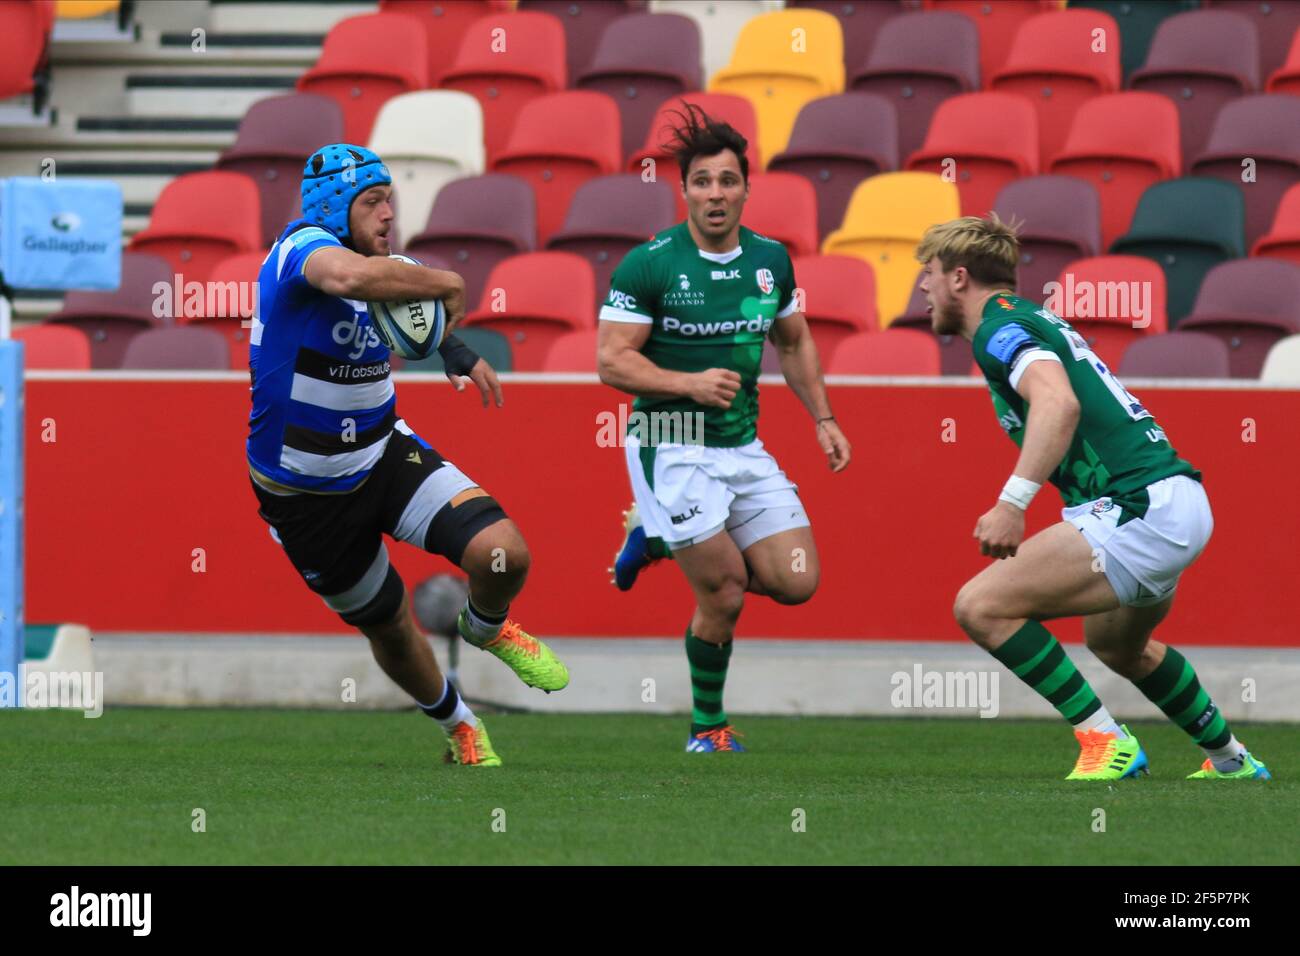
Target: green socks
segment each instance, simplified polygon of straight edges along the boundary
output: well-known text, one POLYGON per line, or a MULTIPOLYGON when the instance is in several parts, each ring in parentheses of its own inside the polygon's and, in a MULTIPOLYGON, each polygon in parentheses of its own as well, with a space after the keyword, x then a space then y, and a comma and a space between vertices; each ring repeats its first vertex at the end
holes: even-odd
POLYGON ((662 538, 647 536, 646 541, 647 552, 652 559, 671 559, 673 554, 662 538))
POLYGON ((1180 653, 1171 647, 1167 647, 1164 659, 1150 675, 1132 683, 1169 718, 1203 748, 1213 750, 1226 746, 1232 738, 1231 732, 1220 711, 1200 684, 1193 668, 1180 653))
POLYGON ((693 635, 688 626, 685 636, 685 645, 691 676, 693 704, 691 734, 695 735, 727 725, 727 719, 722 703, 724 684, 733 641, 720 646, 703 641, 693 635))
POLYGON ((1030 620, 990 654, 1051 703, 1070 724, 1080 724, 1101 709, 1101 701, 1068 657, 1059 643, 1041 623, 1030 620))

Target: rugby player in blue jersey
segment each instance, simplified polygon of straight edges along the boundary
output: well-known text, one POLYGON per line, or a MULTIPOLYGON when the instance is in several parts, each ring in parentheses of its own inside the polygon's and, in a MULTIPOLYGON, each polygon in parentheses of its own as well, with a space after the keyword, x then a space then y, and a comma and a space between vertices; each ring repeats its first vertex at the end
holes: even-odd
POLYGON ((441 674, 430 647, 413 620, 405 587, 389 560, 383 534, 445 557, 469 575, 469 597, 457 624, 463 639, 503 660, 527 684, 550 692, 567 686, 568 671, 548 647, 507 618, 508 607, 523 586, 531 557, 520 531, 494 499, 416 433, 396 414, 388 351, 369 322, 366 302, 441 298, 448 312, 448 334, 440 348, 450 379, 463 390, 466 377, 480 389, 484 404, 503 401, 495 371, 450 332, 464 317, 464 283, 457 274, 390 259, 389 233, 394 221, 391 176, 379 156, 360 146, 336 144, 317 149, 303 168, 302 217, 287 224, 261 268, 250 350, 252 401, 247 457, 260 514, 309 588, 368 639, 378 665, 447 733, 449 760, 463 765, 500 766, 482 724, 441 674))

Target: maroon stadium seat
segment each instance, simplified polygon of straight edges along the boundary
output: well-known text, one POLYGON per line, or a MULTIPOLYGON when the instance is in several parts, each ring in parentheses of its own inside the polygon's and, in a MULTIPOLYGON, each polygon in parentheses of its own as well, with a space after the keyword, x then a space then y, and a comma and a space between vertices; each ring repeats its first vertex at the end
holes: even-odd
POLYGON ((786 8, 817 9, 832 15, 839 20, 842 33, 846 76, 850 75, 852 70, 867 59, 879 33, 887 22, 905 14, 905 5, 897 0, 875 0, 871 2, 847 2, 843 0, 787 0, 786 8))
POLYGON ((1217 116, 1206 147, 1193 162, 1189 175, 1209 176, 1242 185, 1243 159, 1254 159, 1254 181, 1243 187, 1242 192, 1246 202, 1246 238, 1248 246, 1266 232, 1283 194, 1300 180, 1300 97, 1283 94, 1260 94, 1240 98, 1225 104, 1217 116))
POLYGON ((1046 284, 1055 280, 1065 266, 1072 261, 1097 255, 1102 251, 1101 236, 1100 203, 1093 185, 1076 177, 1045 175, 1025 178, 1009 184, 999 194, 993 207, 1003 221, 1019 220, 1021 224, 1017 290, 1022 295, 1040 302, 1043 297, 1046 284))
POLYGON ((1007 62, 1021 28, 1026 22, 1045 12, 1059 10, 1060 4, 1052 0, 999 0, 993 3, 986 0, 921 0, 925 10, 955 12, 970 18, 979 31, 980 73, 984 85, 1007 62))
POLYGON ((798 174, 814 185, 816 193, 819 241, 839 226, 853 190, 865 178, 898 168, 897 120, 892 102, 881 96, 865 93, 846 93, 814 99, 799 111, 787 148, 769 161, 766 171, 798 174))
POLYGON ((593 374, 596 370, 596 354, 598 335, 597 330, 580 330, 565 334, 556 339, 548 350, 544 363, 543 370, 547 372, 566 373, 584 372, 593 374))
POLYGON ((1300 0, 1206 0, 1206 5, 1214 9, 1239 13, 1253 19, 1258 30, 1260 61, 1259 74, 1261 78, 1268 77, 1283 64, 1293 38, 1300 29, 1300 0))
POLYGON ((1180 330, 1196 330, 1213 334, 1228 345, 1231 358, 1230 368, 1233 377, 1257 378, 1269 350, 1281 338, 1300 332, 1300 265, 1267 258, 1251 258, 1230 261, 1218 265, 1207 274, 1200 288, 1193 311, 1179 325, 1180 330))
POLYGON ((552 235, 546 246, 548 250, 569 252, 582 256, 592 266, 598 303, 607 294, 611 273, 628 251, 674 223, 674 202, 670 186, 660 181, 646 182, 635 174, 619 173, 590 180, 579 187, 567 212, 562 227, 552 235))
POLYGON ((90 343, 86 335, 75 326, 46 323, 13 330, 13 338, 24 344, 23 366, 27 369, 86 370, 92 369, 90 343))
POLYGON ((813 186, 804 178, 793 173, 773 172, 769 173, 750 173, 750 197, 743 208, 742 224, 763 236, 782 242, 791 256, 814 255, 819 247, 816 195, 813 186))
POLYGON ((1146 62, 1129 80, 1131 89, 1165 95, 1179 110, 1182 158, 1185 165, 1204 148, 1217 111, 1229 100, 1258 90, 1260 81, 1258 70, 1258 42, 1255 25, 1246 17, 1226 11, 1200 10, 1177 14, 1162 21, 1157 28, 1146 62))
POLYGON ((36 94, 35 107, 39 110, 43 104, 44 89, 38 89, 48 77, 48 43, 55 16, 55 0, 37 0, 30 2, 0 4, 0 100, 28 93, 36 94))
POLYGON ((940 103, 952 96, 980 90, 978 32, 969 18, 957 13, 931 12, 910 14, 894 18, 884 24, 867 58, 848 67, 846 86, 853 91, 878 94, 893 102, 897 116, 899 156, 904 159, 923 144, 933 113, 940 103))
POLYGON ((334 25, 326 36, 320 58, 297 82, 298 91, 324 95, 334 99, 343 110, 346 142, 366 144, 379 109, 385 101, 400 94, 429 87, 427 55, 424 30, 412 19, 396 13, 374 13, 347 18, 334 25))
POLYGON ((647 6, 646 0, 519 0, 517 10, 550 14, 561 23, 565 36, 567 75, 566 85, 576 85, 575 80, 591 63, 604 35, 618 20, 631 14, 643 12, 647 6))
POLYGON ((407 243, 405 253, 426 263, 432 256, 448 264, 448 268, 462 275, 466 284, 465 300, 468 304, 478 302, 490 273, 499 262, 514 254, 532 251, 536 248, 536 210, 532 188, 525 180, 503 173, 453 179, 438 192, 424 230, 407 243))
POLYGON ((1158 181, 1178 176, 1180 171, 1179 122, 1177 109, 1168 98, 1153 93, 1126 92, 1097 97, 1080 105, 1064 147, 1053 160, 1048 171, 1058 175, 1070 175, 1089 182, 1096 188, 1101 207, 1102 242, 1105 247, 1127 231, 1140 197, 1146 189, 1158 181))
POLYGON ((1045 297, 1045 305, 1076 329, 1086 340, 1089 347, 1110 367, 1118 368, 1127 349, 1135 340, 1167 331, 1166 288, 1164 273, 1158 264, 1140 256, 1105 255, 1076 261, 1068 265, 1058 278, 1060 289, 1055 295, 1045 297), (1144 306, 1145 315, 1139 316, 1139 304, 1144 306))
POLYGON ((632 14, 612 21, 602 36, 591 63, 577 76, 575 88, 605 93, 614 100, 620 110, 622 137, 622 157, 629 157, 643 144, 657 109, 666 100, 703 86, 700 29, 694 20, 677 14, 632 14))
POLYGON ((1032 104, 1023 97, 1008 93, 986 92, 959 95, 944 101, 935 111, 924 144, 906 160, 905 169, 955 176, 963 215, 984 216, 989 212, 1002 188, 1017 179, 1037 174, 1037 117, 1032 104))
POLYGON ((1300 184, 1295 184, 1286 191, 1279 202, 1269 231, 1256 242, 1251 250, 1251 255, 1284 259, 1300 266, 1300 184))
POLYGON ((121 263, 121 280, 118 290, 109 292, 69 291, 65 297, 62 310, 46 319, 51 323, 65 324, 82 332, 90 343, 92 368, 118 368, 127 343, 138 332, 157 324, 173 322, 167 316, 174 311, 174 273, 166 259, 149 253, 123 251, 121 263), (167 309, 155 308, 161 294, 168 300, 167 309))
POLYGON ((858 333, 843 339, 825 361, 827 374, 844 374, 901 376, 906 375, 937 376, 941 374, 939 346, 930 334, 912 329, 891 329, 881 332, 858 333))
POLYGON ((489 165, 506 143, 519 113, 525 105, 538 97, 565 89, 565 31, 556 17, 544 13, 514 12, 480 17, 471 23, 465 32, 453 63, 439 78, 439 87, 461 91, 476 96, 483 109, 485 155, 489 165), (503 34, 511 39, 502 50, 499 39, 503 34))
POLYGON ((612 99, 601 93, 582 91, 566 91, 540 97, 525 104, 519 113, 506 145, 489 164, 493 172, 513 174, 531 183, 536 200, 538 233, 537 240, 540 246, 562 225, 565 213, 581 184, 597 176, 617 173, 622 159, 618 109, 612 99))
POLYGON ((803 292, 802 309, 821 355, 827 356, 841 340, 855 333, 877 331, 880 323, 876 314, 876 297, 874 275, 870 265, 857 257, 834 255, 809 255, 793 258, 793 264, 796 281, 803 292))
POLYGON ((1104 30, 1106 36, 1118 38, 1119 31, 1114 19, 1103 12, 1082 7, 1037 15, 1026 20, 1017 33, 1005 65, 990 77, 984 74, 988 89, 1027 96, 1035 105, 1039 120, 1039 166, 1045 169, 1065 143, 1077 111, 1088 100, 1096 96, 1119 91, 1121 82, 1119 43, 1108 44, 1104 52, 1094 52, 1094 30, 1104 30))
POLYGON ((344 141, 344 115, 337 103, 328 97, 311 94, 288 94, 256 101, 241 120, 235 143, 220 155, 216 169, 248 175, 258 186, 261 206, 261 245, 270 246, 287 223, 301 215, 301 173, 311 153, 321 146, 344 141))
POLYGON ((145 330, 134 337, 127 346, 121 365, 122 369, 187 370, 228 370, 230 363, 229 350, 225 338, 215 330, 199 327, 165 327, 145 330))
POLYGON ((536 252, 512 257, 503 261, 493 269, 478 308, 468 314, 465 325, 487 328, 502 334, 509 340, 515 371, 539 371, 544 369, 548 351, 555 340, 568 332, 596 328, 594 278, 590 265, 580 256, 564 252, 536 252))
POLYGON ((148 227, 133 237, 129 249, 161 255, 187 281, 203 281, 216 263, 236 253, 254 251, 261 247, 261 218, 258 188, 247 176, 218 170, 185 174, 175 179, 164 188, 153 208, 148 227))
POLYGON ((489 14, 509 12, 511 0, 419 0, 379 0, 379 12, 400 14, 420 20, 425 33, 427 62, 427 79, 430 86, 437 85, 441 74, 451 66, 465 32, 474 21, 489 14))
POLYGON ((1217 337, 1203 332, 1187 331, 1173 331, 1165 334, 1149 336, 1132 343, 1124 354, 1118 373, 1122 377, 1226 378, 1230 376, 1230 352, 1228 346, 1217 337))

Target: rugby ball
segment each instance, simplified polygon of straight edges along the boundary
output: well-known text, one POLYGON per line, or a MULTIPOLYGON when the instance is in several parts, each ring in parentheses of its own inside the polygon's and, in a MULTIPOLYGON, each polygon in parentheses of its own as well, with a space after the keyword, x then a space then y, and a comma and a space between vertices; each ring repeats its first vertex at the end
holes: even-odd
MULTIPOLYGON (((392 351, 405 358, 418 360, 430 356, 440 345, 446 330, 446 312, 442 300, 432 299, 424 300, 415 299, 367 303, 371 323, 382 342, 392 351)), ((390 258, 417 265, 422 265, 416 259, 394 253, 390 258)))

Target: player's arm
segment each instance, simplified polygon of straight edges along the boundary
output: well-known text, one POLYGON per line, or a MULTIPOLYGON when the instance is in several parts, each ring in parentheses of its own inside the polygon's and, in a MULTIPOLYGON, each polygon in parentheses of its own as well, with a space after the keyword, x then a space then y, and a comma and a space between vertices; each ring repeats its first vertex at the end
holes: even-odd
POLYGON ((796 311, 774 322, 771 333, 783 376, 789 385, 814 419, 818 441, 826 454, 832 471, 837 472, 846 468, 851 456, 851 447, 834 418, 831 410, 816 346, 803 313, 796 311))
POLYGON ((597 369, 601 382, 638 397, 655 398, 687 397, 704 406, 728 408, 740 388, 740 374, 732 370, 712 369, 697 373, 680 372, 661 368, 644 356, 641 351, 649 338, 652 327, 650 323, 603 320, 599 322, 597 352, 597 369))
POLYGON ((303 274, 309 284, 327 294, 366 302, 408 299, 441 299, 447 312, 447 332, 452 330, 464 320, 464 281, 458 274, 403 262, 383 256, 364 256, 343 247, 331 246, 311 252, 303 267, 303 274))

